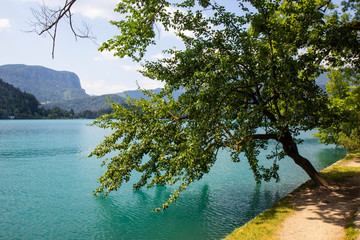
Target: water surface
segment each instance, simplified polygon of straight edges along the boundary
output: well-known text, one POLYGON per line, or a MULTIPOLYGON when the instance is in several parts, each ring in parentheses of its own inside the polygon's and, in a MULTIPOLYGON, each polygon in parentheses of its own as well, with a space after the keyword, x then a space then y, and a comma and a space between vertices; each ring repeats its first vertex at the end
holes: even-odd
MULTIPOLYGON (((167 211, 159 213, 150 212, 155 208, 160 206, 174 189, 170 187, 162 187, 132 191, 131 184, 126 184, 118 191, 105 198, 95 198, 91 192, 98 186, 97 179, 106 169, 100 167, 101 160, 95 158, 87 159, 87 155, 102 139, 104 135, 109 135, 110 131, 94 127, 88 126, 89 120, 15 120, 0 122, 0 239, 201 239, 221 239, 238 227, 242 225, 269 207, 275 202, 307 179, 307 175, 288 158, 281 160, 280 171, 281 183, 272 182, 256 185, 246 160, 239 163, 232 163, 226 151, 221 152, 216 163, 208 175, 200 181, 193 184, 167 211)), ((321 145, 308 133, 304 133, 305 142, 300 146, 301 153, 310 159, 319 171, 345 156, 345 152, 332 146, 321 145)))

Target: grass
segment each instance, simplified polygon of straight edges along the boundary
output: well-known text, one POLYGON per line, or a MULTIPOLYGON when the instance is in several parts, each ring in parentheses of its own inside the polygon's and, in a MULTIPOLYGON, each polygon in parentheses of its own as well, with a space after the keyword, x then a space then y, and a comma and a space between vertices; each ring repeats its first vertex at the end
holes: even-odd
POLYGON ((347 224, 345 226, 345 240, 356 240, 360 233, 358 229, 356 229, 356 227, 354 223, 354 220, 356 216, 356 215, 355 211, 347 220, 347 224))
POLYGON ((344 159, 339 161, 335 164, 329 167, 322 171, 321 172, 321 176, 322 176, 329 182, 337 182, 342 181, 346 178, 354 176, 360 174, 360 169, 359 167, 355 167, 345 166, 340 163, 348 161, 354 158, 360 158, 360 151, 355 151, 350 153, 344 159))
MULTIPOLYGON (((260 239, 277 240, 277 231, 280 229, 285 218, 291 214, 294 210, 292 200, 288 195, 277 203, 273 207, 254 218, 254 219, 243 226, 235 230, 225 238, 228 240, 235 240, 239 239, 244 240, 256 240, 260 239)), ((321 172, 321 174, 329 183, 342 181, 346 178, 360 174, 360 168, 356 167, 343 166, 339 163, 348 161, 354 158, 360 158, 360 151, 356 151, 347 155, 347 157, 321 172)), ((347 223, 345 227, 346 235, 345 240, 355 240, 359 234, 359 231, 355 228, 354 219, 357 213, 353 213, 347 220, 347 223)), ((302 191, 305 189, 313 186, 312 182, 308 181, 294 191, 302 191)))
POLYGON ((226 237, 226 240, 238 239, 247 240, 252 240, 252 239, 256 240, 261 239, 276 240, 275 234, 278 229, 281 225, 282 222, 285 218, 287 216, 293 212, 293 206, 290 197, 285 197, 274 205, 272 208, 264 212, 258 216, 254 219, 243 226, 237 229, 232 233, 226 237))
POLYGON ((348 154, 345 158, 344 160, 347 161, 345 160, 349 160, 355 158, 360 158, 360 150, 356 150, 358 151, 353 151, 348 154))
MULTIPOLYGON (((341 181, 342 179, 360 174, 360 169, 355 167, 351 167, 343 166, 337 164, 326 170, 322 172, 323 173, 325 178, 329 181, 341 181)), ((355 212, 347 219, 347 223, 345 226, 345 240, 356 240, 360 233, 358 229, 356 229, 356 227, 354 223, 354 220, 356 216, 356 212, 355 212)), ((360 151, 355 151, 350 153, 349 153, 346 158, 341 161, 348 161, 354 158, 360 158, 360 151)), ((356 201, 356 199, 353 200, 356 201)))

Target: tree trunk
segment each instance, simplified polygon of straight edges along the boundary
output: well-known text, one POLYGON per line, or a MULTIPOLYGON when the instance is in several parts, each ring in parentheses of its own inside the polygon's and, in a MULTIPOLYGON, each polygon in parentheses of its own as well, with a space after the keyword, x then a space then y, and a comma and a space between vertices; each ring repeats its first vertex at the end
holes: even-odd
POLYGON ((292 137, 289 131, 285 135, 280 138, 280 142, 282 143, 285 153, 294 160, 295 163, 301 167, 318 186, 328 187, 328 184, 324 178, 322 178, 313 166, 309 161, 309 160, 303 157, 299 154, 297 146, 292 137))

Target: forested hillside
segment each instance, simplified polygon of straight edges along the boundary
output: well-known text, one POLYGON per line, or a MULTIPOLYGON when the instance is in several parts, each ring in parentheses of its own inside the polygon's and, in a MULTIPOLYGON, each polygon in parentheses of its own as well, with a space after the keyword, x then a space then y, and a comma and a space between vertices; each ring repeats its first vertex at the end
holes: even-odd
POLYGON ((5 82, 9 83, 23 91, 33 94, 40 102, 52 102, 80 98, 89 97, 81 87, 79 77, 74 73, 66 71, 57 71, 40 66, 30 66, 19 64, 12 65, 6 65, 0 66, 0 77, 5 82))
POLYGON ((11 116, 15 116, 17 118, 30 118, 38 112, 40 104, 38 100, 36 99, 34 95, 28 93, 24 93, 19 89, 5 82, 0 79, 0 119, 6 119, 11 116))
MULTIPOLYGON (((109 108, 107 100, 109 98, 114 102, 120 103, 121 105, 125 105, 124 100, 129 96, 136 99, 140 99, 142 98, 149 99, 145 95, 141 90, 131 90, 127 91, 114 94, 107 94, 99 96, 94 96, 86 98, 75 99, 44 104, 42 106, 47 109, 51 109, 55 107, 59 107, 68 111, 72 110, 76 113, 82 112, 86 110, 95 111, 103 110, 109 108)), ((184 91, 178 90, 173 93, 173 97, 177 98, 184 91)), ((151 90, 156 93, 158 93, 162 90, 159 88, 151 90)))
POLYGON ((53 103, 43 104, 43 107, 47 109, 51 109, 55 107, 58 107, 69 111, 72 110, 76 113, 82 112, 86 110, 95 111, 103 110, 109 108, 107 99, 109 98, 113 101, 121 104, 124 105, 124 99, 121 97, 117 95, 111 94, 107 95, 95 96, 90 97, 65 101, 57 102, 53 103))
MULTIPOLYGON (((0 119, 44 119, 65 119, 86 118, 93 119, 105 114, 111 113, 112 109, 108 107, 102 109, 96 110, 88 110, 80 111, 76 113, 72 110, 66 110, 61 108, 57 106, 51 109, 47 109, 43 107, 40 107, 40 102, 32 94, 23 92, 19 89, 5 82, 0 79, 0 119)), ((103 99, 104 103, 107 100, 103 99)))

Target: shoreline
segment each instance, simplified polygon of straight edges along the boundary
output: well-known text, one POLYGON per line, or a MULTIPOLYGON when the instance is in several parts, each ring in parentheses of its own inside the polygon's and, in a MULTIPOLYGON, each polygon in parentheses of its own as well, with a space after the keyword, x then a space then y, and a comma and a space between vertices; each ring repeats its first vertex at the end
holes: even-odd
MULTIPOLYGON (((351 202, 348 207, 356 208, 355 213, 353 208, 350 212, 341 209, 337 209, 337 216, 341 212, 341 223, 333 224, 329 224, 330 228, 337 224, 337 232, 340 228, 347 231, 347 225, 351 225, 356 235, 360 230, 360 215, 356 215, 360 210, 359 206, 360 200, 359 195, 360 189, 360 158, 360 152, 349 152, 346 156, 319 172, 326 177, 330 184, 338 188, 327 191, 314 186, 311 180, 304 182, 277 202, 271 207, 255 217, 223 238, 229 240, 236 239, 309 239, 303 237, 295 238, 289 236, 303 235, 296 228, 301 229, 300 219, 295 219, 289 224, 290 215, 292 218, 308 207, 303 201, 311 202, 311 197, 304 197, 305 194, 322 194, 322 198, 317 199, 317 201, 312 202, 312 206, 318 204, 322 207, 311 211, 307 214, 315 213, 318 215, 312 218, 320 219, 325 214, 331 213, 326 207, 331 205, 327 200, 328 196, 323 194, 331 194, 346 188, 337 185, 345 184, 349 178, 354 177, 359 184, 353 184, 355 189, 350 194, 356 192, 355 203, 351 202), (281 232, 289 227, 290 225, 294 225, 295 231, 285 233, 286 238, 281 232), (303 198, 301 203, 299 203, 299 198, 303 198), (325 199, 323 201, 319 199, 325 199)), ((323 239, 322 237, 312 238, 313 239, 323 239)), ((330 236, 322 236, 326 239, 330 236)), ((348 239, 356 239, 354 238, 345 238, 348 239)), ((349 234, 346 231, 345 235, 349 234)), ((349 195, 350 198, 354 196, 349 195)), ((309 234, 315 234, 314 232, 309 234)), ((302 231, 307 231, 303 229, 302 231)))

